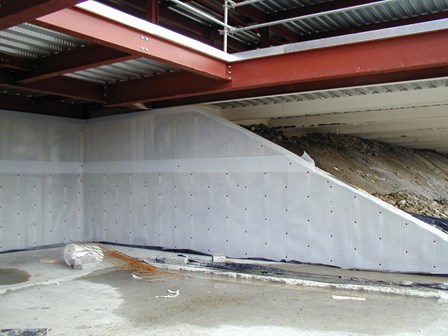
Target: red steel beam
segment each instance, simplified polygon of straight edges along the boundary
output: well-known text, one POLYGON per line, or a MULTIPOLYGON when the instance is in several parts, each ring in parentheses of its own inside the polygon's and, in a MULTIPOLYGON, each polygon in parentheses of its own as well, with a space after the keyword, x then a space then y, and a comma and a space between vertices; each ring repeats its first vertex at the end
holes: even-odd
POLYGON ((76 4, 85 1, 83 0, 25 0, 27 1, 19 0, 2 0, 0 8, 0 31, 16 25, 33 20, 38 17, 45 15, 76 5, 76 4))
POLYGON ((192 94, 199 94, 199 92, 206 92, 219 90, 228 87, 225 83, 191 73, 180 71, 156 76, 152 77, 117 83, 108 85, 106 90, 107 94, 105 98, 106 105, 111 106, 126 106, 131 104, 154 101, 154 100, 180 98, 186 97, 192 94), (125 95, 129 95, 126 99, 125 95))
POLYGON ((68 73, 83 70, 100 66, 124 61, 135 58, 135 56, 119 51, 99 46, 88 46, 83 48, 77 49, 66 53, 48 57, 38 61, 33 64, 33 72, 27 74, 17 81, 20 83, 29 83, 59 76, 68 73))
POLYGON ((448 44, 443 42, 448 40, 448 30, 434 32, 359 43, 286 54, 256 59, 237 63, 232 66, 233 85, 237 87, 254 88, 278 85, 286 85, 299 82, 306 82, 319 81, 336 78, 355 77, 373 74, 398 72, 406 70, 415 70, 448 65, 448 44))
POLYGON ((210 82, 204 79, 192 78, 188 79, 188 74, 182 74, 183 78, 164 82, 159 78, 150 78, 145 81, 112 84, 108 88, 109 95, 106 99, 106 105, 125 105, 131 103, 141 103, 160 100, 178 99, 182 97, 189 97, 213 95, 216 100, 232 91, 235 95, 239 92, 250 90, 253 95, 257 95, 257 91, 265 93, 270 88, 277 91, 285 91, 298 85, 309 86, 323 85, 327 82, 340 79, 354 81, 367 76, 376 75, 382 75, 390 81, 395 77, 407 72, 408 77, 412 77, 412 72, 419 72, 448 66, 448 30, 360 43, 285 54, 243 61, 232 64, 232 82, 210 82))
POLYGON ((67 77, 58 77, 44 80, 37 82, 26 84, 21 84, 23 89, 39 92, 47 94, 57 95, 65 97, 101 103, 103 100, 103 85, 67 77))
POLYGON ((36 102, 34 98, 29 98, 25 96, 12 95, 6 94, 0 94, 0 109, 7 110, 22 112, 27 112, 31 113, 57 116, 73 118, 81 118, 83 119, 88 117, 88 113, 81 108, 75 105, 62 102, 55 102, 44 104, 40 104, 36 102))
POLYGON ((151 35, 128 26, 123 25, 103 17, 101 17, 78 8, 70 8, 37 19, 35 23, 48 28, 74 36, 78 37, 97 44, 131 54, 138 57, 144 57, 148 58, 208 77, 220 80, 228 80, 227 69, 225 62, 194 50, 168 41, 156 36, 151 35))
POLYGON ((82 100, 103 103, 103 85, 84 81, 73 78, 65 77, 59 77, 43 80, 37 82, 24 84, 18 83, 14 81, 14 74, 5 69, 0 69, 0 87, 41 93, 82 100))
POLYGON ((155 24, 159 24, 159 1, 157 0, 146 0, 146 19, 150 22, 155 24))
POLYGON ((225 100, 230 100, 251 98, 259 96, 263 96, 287 94, 318 90, 324 90, 357 86, 372 85, 384 83, 407 81, 444 77, 448 76, 448 66, 443 66, 434 68, 388 73, 375 74, 356 77, 350 77, 329 79, 324 81, 300 82, 288 85, 283 85, 260 88, 256 88, 233 91, 216 91, 199 95, 186 95, 180 98, 153 101, 150 103, 153 108, 161 108, 204 103, 225 100))
POLYGON ((26 71, 32 69, 33 63, 33 62, 27 59, 22 58, 2 53, 0 53, 0 68, 8 68, 17 70, 26 71))

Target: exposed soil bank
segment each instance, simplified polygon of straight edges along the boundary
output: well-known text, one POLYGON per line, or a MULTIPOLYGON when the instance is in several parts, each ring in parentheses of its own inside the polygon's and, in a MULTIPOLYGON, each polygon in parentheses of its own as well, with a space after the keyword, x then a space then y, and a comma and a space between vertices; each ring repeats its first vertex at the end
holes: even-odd
POLYGON ((439 218, 448 219, 448 156, 431 150, 418 150, 397 146, 382 142, 363 139, 351 136, 330 134, 310 134, 304 137, 288 136, 283 132, 263 125, 250 125, 248 129, 281 146, 301 156, 306 151, 315 162, 317 167, 330 173, 346 183, 364 190, 405 211, 439 218))

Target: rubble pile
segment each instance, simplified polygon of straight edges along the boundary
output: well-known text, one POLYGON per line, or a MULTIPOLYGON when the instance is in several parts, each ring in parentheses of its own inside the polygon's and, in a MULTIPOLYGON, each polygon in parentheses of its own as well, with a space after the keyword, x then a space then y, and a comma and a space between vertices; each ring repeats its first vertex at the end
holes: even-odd
POLYGON ((404 211, 412 213, 421 214, 421 215, 435 217, 444 219, 448 219, 448 199, 434 200, 428 199, 424 197, 409 193, 403 192, 395 192, 397 193, 384 194, 380 194, 374 193, 373 195, 394 206, 404 211))
POLYGON ((315 162, 316 166, 330 173, 346 183, 366 191, 396 207, 408 212, 426 216, 448 219, 448 156, 431 150, 419 150, 402 147, 379 141, 363 139, 354 136, 316 133, 301 137, 295 136, 289 136, 281 130, 260 124, 246 127, 251 131, 299 155, 306 151, 315 162))

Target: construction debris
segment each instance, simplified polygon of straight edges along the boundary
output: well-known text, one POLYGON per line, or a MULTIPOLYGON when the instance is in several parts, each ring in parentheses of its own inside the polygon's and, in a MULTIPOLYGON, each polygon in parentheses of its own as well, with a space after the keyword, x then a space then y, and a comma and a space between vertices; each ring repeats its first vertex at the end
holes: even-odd
POLYGON ((91 268, 95 266, 103 260, 104 255, 101 249, 97 245, 93 244, 71 243, 65 246, 63 254, 64 258, 66 264, 76 269, 82 269, 91 268))
MULTIPOLYGON (((160 270, 148 261, 132 257, 126 254, 101 244, 91 243, 70 243, 65 246, 64 251, 64 259, 67 265, 71 266, 76 269, 83 269, 93 267, 103 260, 117 266, 123 270, 129 271, 134 279, 141 279, 145 277, 156 275, 179 276, 178 274, 160 270)), ((183 260, 183 264, 188 263, 188 257, 179 257, 178 260, 183 260)))
POLYGON ((169 293, 168 295, 160 296, 156 296, 156 298, 174 298, 178 296, 179 296, 180 292, 180 290, 173 291, 171 290, 167 290, 168 294, 169 293))
POLYGON ((226 256, 223 254, 219 253, 215 253, 213 254, 212 255, 212 262, 215 263, 222 263, 226 262, 226 256))
POLYGON ((95 244, 102 252, 105 260, 119 267, 124 270, 128 271, 132 273, 134 277, 136 276, 142 278, 150 276, 158 275, 171 276, 180 276, 179 274, 160 270, 156 267, 148 263, 147 261, 132 257, 128 255, 101 244, 95 244))
POLYGON ((179 265, 185 265, 189 263, 188 257, 181 255, 167 255, 169 256, 161 257, 157 257, 157 260, 164 260, 162 261, 166 264, 179 265))
POLYGON ((332 298, 336 300, 346 300, 361 301, 365 301, 367 300, 363 297, 344 296, 332 295, 332 298))

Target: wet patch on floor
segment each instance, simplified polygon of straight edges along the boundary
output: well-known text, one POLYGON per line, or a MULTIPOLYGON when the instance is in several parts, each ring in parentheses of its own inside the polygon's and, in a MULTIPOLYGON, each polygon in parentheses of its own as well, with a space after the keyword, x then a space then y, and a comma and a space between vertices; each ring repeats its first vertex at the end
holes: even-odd
MULTIPOLYGON (((13 268, 9 268, 5 269, 0 269, 0 285, 9 285, 16 284, 28 281, 30 278, 30 274, 22 270, 13 268)), ((4 331, 0 331, 0 336, 3 336, 2 332, 4 331)), ((10 334, 6 334, 4 335, 8 335, 10 334)))

